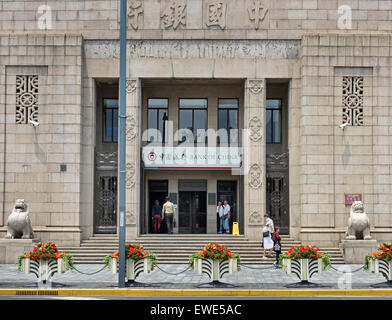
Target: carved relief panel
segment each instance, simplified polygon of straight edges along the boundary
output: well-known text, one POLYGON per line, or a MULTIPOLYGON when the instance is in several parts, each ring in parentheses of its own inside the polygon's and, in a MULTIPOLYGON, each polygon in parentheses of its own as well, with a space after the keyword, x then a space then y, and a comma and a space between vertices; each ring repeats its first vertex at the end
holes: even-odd
POLYGON ((38 75, 17 75, 16 78, 16 123, 21 124, 29 123, 29 121, 34 121, 38 122, 38 75))
POLYGON ((343 118, 343 123, 348 123, 348 125, 359 126, 363 126, 363 109, 364 81, 364 77, 360 76, 344 76, 342 82, 342 96, 343 118))

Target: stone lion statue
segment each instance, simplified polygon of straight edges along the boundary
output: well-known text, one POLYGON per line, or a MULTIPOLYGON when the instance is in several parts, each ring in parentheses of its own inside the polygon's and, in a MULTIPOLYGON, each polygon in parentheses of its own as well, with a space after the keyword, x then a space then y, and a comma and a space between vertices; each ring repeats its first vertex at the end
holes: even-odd
POLYGON ((364 208, 362 201, 354 201, 351 207, 350 212, 350 217, 348 223, 347 235, 346 239, 351 240, 362 239, 367 240, 371 240, 370 231, 370 224, 369 219, 364 208))
POLYGON ((8 228, 6 238, 11 239, 33 239, 34 237, 33 231, 30 219, 28 215, 29 214, 28 207, 24 199, 17 199, 12 212, 8 218, 8 222, 7 224, 8 228))

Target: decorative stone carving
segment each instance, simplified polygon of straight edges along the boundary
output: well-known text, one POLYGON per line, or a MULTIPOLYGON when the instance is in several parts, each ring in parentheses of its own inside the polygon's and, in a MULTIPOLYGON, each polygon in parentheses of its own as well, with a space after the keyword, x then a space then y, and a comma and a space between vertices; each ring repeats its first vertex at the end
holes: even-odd
POLYGON ((249 136, 252 141, 256 142, 262 139, 262 124, 260 119, 256 116, 255 116, 249 121, 250 136, 249 136))
POLYGON ((27 124, 30 120, 38 122, 38 75, 17 75, 16 78, 16 123, 21 124, 27 124))
POLYGON ((128 189, 132 188, 135 184, 135 175, 136 171, 134 167, 131 163, 127 163, 126 166, 126 188, 128 189))
POLYGON ((6 237, 8 239, 33 239, 34 235, 31 223, 29 216, 29 212, 28 207, 24 199, 17 199, 12 212, 8 218, 7 227, 8 225, 6 237))
POLYGON ((362 201, 354 201, 351 207, 350 212, 350 217, 348 223, 347 235, 346 239, 351 240, 361 239, 366 240, 371 240, 370 229, 370 222, 363 205, 362 201))
POLYGON ((226 15, 227 3, 223 1, 217 1, 213 0, 208 3, 207 21, 206 24, 207 27, 215 26, 219 26, 222 30, 226 28, 226 15))
POLYGON ((347 123, 350 125, 359 126, 363 126, 363 99, 364 89, 363 85, 364 79, 363 77, 359 77, 346 76, 343 77, 342 94, 343 116, 343 123, 347 123))
POLYGON ((134 30, 138 30, 139 26, 139 16, 143 14, 144 10, 143 6, 143 2, 139 0, 130 0, 129 6, 128 9, 128 20, 130 24, 134 30))
POLYGON ((255 29, 258 30, 265 19, 268 13, 268 8, 263 4, 261 0, 251 0, 250 2, 249 0, 247 6, 249 19, 252 21, 255 29))
POLYGON ((267 168, 270 169, 287 169, 288 167, 289 153, 283 153, 281 154, 278 153, 274 154, 267 154, 266 157, 267 168))
POLYGON ((117 157, 118 153, 116 152, 110 153, 106 153, 96 152, 96 166, 97 170, 115 170, 117 167, 117 161, 118 163, 117 157))
POLYGON ((136 91, 137 83, 137 81, 135 80, 127 80, 126 83, 126 92, 127 94, 131 94, 136 91))
POLYGON ((261 212, 256 209, 255 209, 250 213, 249 218, 249 225, 262 225, 263 223, 263 217, 261 213, 261 212))
POLYGON ((262 172, 261 168, 258 164, 254 164, 250 167, 249 174, 249 186, 254 189, 259 189, 262 185, 262 172))
MULTIPOLYGON (((190 40, 179 42, 175 40, 129 40, 127 49, 129 58, 133 59, 144 58, 167 59, 232 59, 236 58, 243 59, 298 59, 301 40, 190 40)), ((119 47, 118 42, 111 40, 85 40, 84 46, 86 54, 86 58, 99 58, 104 59, 119 58, 119 47)))
POLYGON ((185 26, 186 24, 186 1, 184 0, 171 0, 163 11, 161 15, 161 20, 162 24, 165 29, 173 28, 175 30, 177 29, 179 25, 181 25, 185 26))
POLYGON ((134 212, 126 211, 126 220, 128 225, 135 225, 136 223, 136 216, 134 212))
POLYGON ((262 93, 262 92, 264 88, 264 81, 262 80, 249 80, 249 89, 251 93, 256 94, 262 93))
POLYGON ((127 118, 126 123, 126 138, 128 142, 132 141, 137 135, 136 125, 136 121, 134 116, 133 115, 129 115, 127 118))

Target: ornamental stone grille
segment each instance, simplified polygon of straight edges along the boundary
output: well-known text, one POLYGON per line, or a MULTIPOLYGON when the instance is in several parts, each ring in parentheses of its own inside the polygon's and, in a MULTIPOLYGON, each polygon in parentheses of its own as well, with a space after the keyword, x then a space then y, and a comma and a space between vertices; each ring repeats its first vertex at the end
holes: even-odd
POLYGON ((38 75, 16 75, 16 124, 24 124, 29 123, 30 120, 38 122, 38 75))
POLYGON ((343 119, 343 123, 347 123, 353 126, 363 126, 363 98, 364 88, 363 86, 364 78, 360 76, 344 76, 343 79, 342 89, 343 119))

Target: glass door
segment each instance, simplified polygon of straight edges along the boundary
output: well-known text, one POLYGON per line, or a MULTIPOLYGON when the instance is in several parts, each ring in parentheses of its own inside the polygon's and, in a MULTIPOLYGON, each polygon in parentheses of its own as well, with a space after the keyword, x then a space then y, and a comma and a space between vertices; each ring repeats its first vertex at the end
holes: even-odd
POLYGON ((206 233, 206 214, 207 208, 206 199, 207 193, 204 191, 179 191, 179 233, 195 234, 198 233, 206 233))

